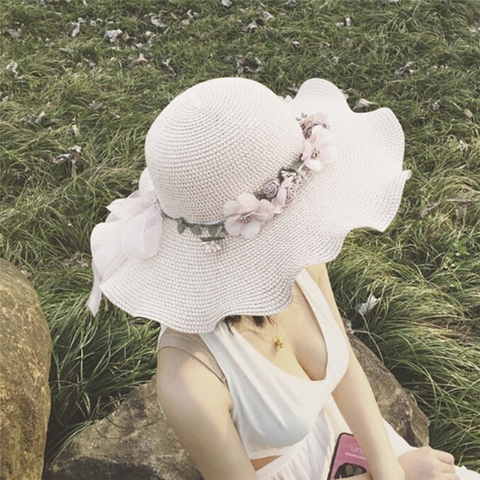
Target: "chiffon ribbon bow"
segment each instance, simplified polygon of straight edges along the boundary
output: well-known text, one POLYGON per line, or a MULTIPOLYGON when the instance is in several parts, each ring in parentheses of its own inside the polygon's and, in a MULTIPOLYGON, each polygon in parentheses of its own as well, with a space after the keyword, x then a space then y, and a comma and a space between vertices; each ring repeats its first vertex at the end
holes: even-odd
POLYGON ((136 191, 127 198, 114 200, 107 208, 111 212, 104 223, 98 224, 95 228, 106 232, 102 244, 96 252, 97 259, 102 258, 102 264, 101 268, 96 261, 92 260, 92 267, 94 275, 93 287, 87 304, 94 316, 98 313, 102 292, 99 285, 109 278, 112 273, 128 258, 142 259, 150 257, 156 253, 160 245, 163 219, 155 191, 142 192, 136 191))

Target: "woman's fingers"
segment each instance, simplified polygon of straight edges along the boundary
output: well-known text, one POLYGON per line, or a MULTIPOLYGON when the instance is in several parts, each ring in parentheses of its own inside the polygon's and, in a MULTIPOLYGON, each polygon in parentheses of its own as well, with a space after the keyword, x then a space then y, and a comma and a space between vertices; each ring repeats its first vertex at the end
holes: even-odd
POLYGON ((454 456, 449 453, 444 451, 433 449, 432 450, 433 454, 441 461, 445 463, 445 464, 449 464, 453 465, 454 463, 454 456))
POLYGON ((440 467, 439 466, 441 472, 444 473, 455 473, 455 469, 453 465, 454 464, 447 464, 443 462, 441 462, 440 467))

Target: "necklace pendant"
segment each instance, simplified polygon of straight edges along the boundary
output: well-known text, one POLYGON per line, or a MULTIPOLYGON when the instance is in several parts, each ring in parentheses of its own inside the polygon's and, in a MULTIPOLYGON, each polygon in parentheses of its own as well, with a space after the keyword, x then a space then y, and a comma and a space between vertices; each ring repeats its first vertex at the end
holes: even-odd
POLYGON ((284 347, 284 343, 282 339, 277 335, 275 335, 274 340, 274 345, 278 348, 282 348, 284 347))

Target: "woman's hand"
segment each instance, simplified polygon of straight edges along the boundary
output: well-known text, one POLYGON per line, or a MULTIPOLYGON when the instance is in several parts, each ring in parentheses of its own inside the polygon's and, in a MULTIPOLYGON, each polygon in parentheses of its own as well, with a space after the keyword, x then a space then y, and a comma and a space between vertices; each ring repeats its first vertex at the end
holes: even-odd
POLYGON ((410 451, 405 453, 397 458, 405 473, 405 480, 459 480, 459 477, 455 474, 454 463, 454 457, 449 453, 442 451, 433 449, 427 446, 410 451))

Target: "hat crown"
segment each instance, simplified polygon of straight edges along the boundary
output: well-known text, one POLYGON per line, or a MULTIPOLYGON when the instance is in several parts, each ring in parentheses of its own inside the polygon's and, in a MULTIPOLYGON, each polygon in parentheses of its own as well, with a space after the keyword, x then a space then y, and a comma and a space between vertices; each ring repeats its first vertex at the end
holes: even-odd
POLYGON ((198 84, 179 95, 165 108, 152 125, 148 133, 145 146, 147 166, 162 209, 169 216, 197 223, 218 221, 223 218, 223 207, 226 202, 234 199, 242 193, 253 193, 261 189, 268 179, 276 176, 279 170, 292 164, 301 154, 304 141, 302 130, 292 112, 283 100, 266 87, 254 81, 242 78, 223 78, 208 81, 198 84))

